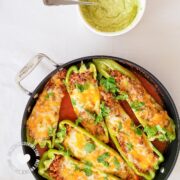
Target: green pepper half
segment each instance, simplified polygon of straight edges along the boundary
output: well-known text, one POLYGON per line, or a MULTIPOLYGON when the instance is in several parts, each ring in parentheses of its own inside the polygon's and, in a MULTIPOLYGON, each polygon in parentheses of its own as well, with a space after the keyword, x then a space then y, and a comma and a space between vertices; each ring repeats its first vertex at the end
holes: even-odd
POLYGON ((78 118, 77 122, 75 123, 79 124, 80 123, 84 128, 97 137, 97 138, 106 143, 110 140, 109 139, 107 128, 102 117, 101 117, 97 115, 101 113, 100 104, 100 96, 97 82, 96 78, 97 74, 96 72, 96 68, 94 64, 90 63, 87 68, 85 64, 81 63, 80 68, 76 66, 71 66, 68 70, 66 78, 66 86, 69 93, 74 110, 78 118))
POLYGON ((60 131, 58 133, 58 137, 62 137, 61 138, 59 142, 57 140, 57 147, 59 147, 59 143, 65 147, 65 149, 69 151, 73 157, 83 162, 88 161, 92 163, 93 167, 97 169, 106 173, 111 174, 123 179, 134 179, 132 180, 138 179, 138 177, 131 168, 130 169, 126 163, 116 151, 97 139, 92 135, 82 128, 78 126, 70 121, 66 120, 63 120, 65 121, 60 122, 59 127, 60 131))
POLYGON ((74 159, 67 154, 67 152, 50 149, 50 150, 43 154, 38 166, 38 173, 45 178, 49 180, 56 180, 57 178, 65 180, 76 180, 80 179, 89 180, 97 180, 95 179, 102 180, 106 179, 113 180, 118 180, 118 178, 113 176, 97 170, 93 168, 91 162, 86 162, 82 163, 74 159))
POLYGON ((144 128, 144 131, 147 135, 149 140, 152 141, 156 139, 160 141, 173 141, 176 137, 175 130, 175 126, 173 120, 169 117, 167 113, 154 99, 145 89, 142 84, 134 74, 116 62, 112 60, 106 59, 95 59, 93 61, 97 69, 101 75, 105 77, 104 81, 102 82, 106 87, 107 91, 112 91, 114 88, 108 89, 108 84, 111 80, 111 84, 114 80, 114 84, 116 87, 114 90, 114 95, 121 97, 122 93, 126 93, 126 101, 128 102, 139 121, 144 128))
POLYGON ((100 87, 101 97, 109 111, 105 118, 106 124, 108 128, 110 136, 118 150, 129 166, 140 176, 142 176, 146 179, 153 179, 155 175, 155 171, 160 167, 157 165, 163 161, 163 157, 159 151, 153 146, 141 129, 141 128, 136 126, 131 118, 129 117, 121 106, 117 99, 116 100, 112 93, 105 92, 107 91, 102 87, 100 87))

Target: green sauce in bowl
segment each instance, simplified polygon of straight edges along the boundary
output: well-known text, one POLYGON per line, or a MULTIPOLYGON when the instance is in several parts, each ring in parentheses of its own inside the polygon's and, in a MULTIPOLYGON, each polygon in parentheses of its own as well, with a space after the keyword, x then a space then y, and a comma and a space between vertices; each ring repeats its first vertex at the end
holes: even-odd
POLYGON ((138 12, 139 6, 139 0, 84 0, 86 1, 93 2, 97 2, 97 5, 83 6, 83 4, 80 8, 81 13, 86 22, 92 27, 97 30, 101 32, 117 32, 125 29, 132 23, 136 16, 138 12))

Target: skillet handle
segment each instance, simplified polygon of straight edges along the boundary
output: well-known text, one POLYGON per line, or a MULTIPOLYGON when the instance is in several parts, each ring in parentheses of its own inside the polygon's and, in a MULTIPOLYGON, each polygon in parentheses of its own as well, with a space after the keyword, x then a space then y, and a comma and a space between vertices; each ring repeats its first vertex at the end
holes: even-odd
POLYGON ((15 80, 17 84, 21 89, 23 91, 28 95, 32 95, 33 94, 21 85, 21 81, 27 77, 36 67, 41 61, 45 59, 51 62, 53 66, 58 67, 59 67, 59 64, 58 64, 54 61, 51 59, 46 55, 42 53, 40 53, 38 54, 31 59, 29 61, 20 71, 16 76, 15 80))

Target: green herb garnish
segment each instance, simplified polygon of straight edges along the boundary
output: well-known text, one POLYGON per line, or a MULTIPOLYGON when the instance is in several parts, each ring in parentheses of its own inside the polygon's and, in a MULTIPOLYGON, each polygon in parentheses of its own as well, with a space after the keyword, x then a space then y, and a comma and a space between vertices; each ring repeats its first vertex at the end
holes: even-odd
POLYGON ((76 84, 76 88, 81 92, 83 92, 86 88, 86 86, 81 84, 76 84))
POLYGON ((114 156, 113 162, 117 170, 119 170, 120 166, 120 164, 117 158, 115 157, 114 156))
POLYGON ((108 180, 108 177, 106 176, 105 175, 104 180, 108 180))
POLYGON ((103 154, 98 157, 97 160, 100 164, 101 163, 106 167, 110 166, 109 165, 109 163, 105 160, 111 155, 107 152, 103 154))
POLYGON ((110 111, 111 110, 107 107, 106 107, 104 102, 102 102, 100 106, 101 112, 103 117, 109 116, 108 115, 110 111))
POLYGON ((120 121, 118 124, 118 130, 120 131, 122 128, 122 123, 120 121))
POLYGON ((90 153, 95 150, 96 147, 95 144, 91 143, 87 143, 84 148, 87 153, 90 153))
POLYGON ((76 164, 74 164, 74 169, 75 171, 80 170, 79 166, 76 164))
POLYGON ((156 126, 150 127, 151 126, 147 126, 144 128, 144 132, 147 134, 148 138, 152 138, 153 137, 157 134, 158 130, 157 130, 156 126))
POLYGON ((71 153, 69 149, 66 149, 68 150, 64 152, 64 155, 68 157, 70 157, 71 153))
POLYGON ((106 161, 102 161, 102 163, 105 167, 109 167, 109 163, 106 161))
POLYGON ((112 77, 110 77, 106 79, 104 78, 101 79, 100 82, 101 85, 104 86, 104 87, 107 92, 110 92, 114 94, 112 95, 116 95, 119 91, 118 87, 117 87, 115 79, 112 77))
POLYGON ((80 116, 75 122, 76 126, 78 126, 83 120, 80 116))
POLYGON ((167 141, 168 139, 168 134, 165 128, 163 128, 159 125, 155 125, 157 126, 149 127, 151 126, 146 126, 144 129, 144 131, 147 135, 149 139, 157 137, 160 141, 167 141))
POLYGON ((140 127, 142 126, 140 125, 135 128, 135 133, 140 136, 143 134, 143 133, 140 127))
POLYGON ((76 101, 72 98, 71 99, 72 105, 76 106, 74 105, 76 105, 76 101))
POLYGON ((103 119, 104 117, 108 116, 108 115, 110 111, 111 110, 107 107, 106 107, 104 102, 102 102, 100 106, 100 113, 96 116, 95 121, 96 124, 100 123, 103 119))
POLYGON ((47 92, 46 97, 45 95, 45 99, 49 99, 49 98, 54 96, 54 92, 47 92))
POLYGON ((85 166, 83 170, 85 172, 86 176, 91 176, 92 174, 92 169, 91 171, 92 165, 92 163, 88 161, 85 163, 85 166))
POLYGON ((131 151, 133 149, 133 145, 131 143, 127 143, 126 145, 128 150, 131 151))
POLYGON ((117 101, 118 100, 121 100, 122 101, 127 99, 128 98, 128 94, 126 92, 122 91, 121 90, 120 95, 116 96, 117 101))
POLYGON ((101 122, 102 120, 103 122, 103 117, 101 113, 101 111, 95 118, 95 124, 97 124, 101 122))
POLYGON ((140 128, 136 128, 135 132, 136 132, 137 135, 141 136, 142 134, 142 130, 140 128))
POLYGON ((131 103, 131 107, 134 111, 138 111, 142 109, 142 107, 146 104, 144 102, 134 101, 135 102, 131 103))

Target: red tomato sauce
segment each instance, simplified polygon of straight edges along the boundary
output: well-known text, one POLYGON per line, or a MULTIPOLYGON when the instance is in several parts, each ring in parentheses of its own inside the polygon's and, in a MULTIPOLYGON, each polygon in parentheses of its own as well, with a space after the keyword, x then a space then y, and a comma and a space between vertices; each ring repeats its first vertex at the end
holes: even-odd
POLYGON ((42 148, 38 145, 40 144, 36 145, 36 148, 41 158, 41 156, 49 149, 47 147, 43 148, 42 148))
POLYGON ((146 79, 139 74, 138 73, 134 73, 136 76, 142 83, 147 92, 155 99, 157 103, 158 103, 162 106, 164 106, 163 102, 157 91, 158 90, 154 87, 156 86, 151 83, 146 79))
POLYGON ((78 118, 77 117, 74 111, 71 101, 70 97, 67 91, 66 90, 64 98, 62 100, 60 111, 60 116, 59 121, 66 120, 70 120, 74 121, 78 118))

